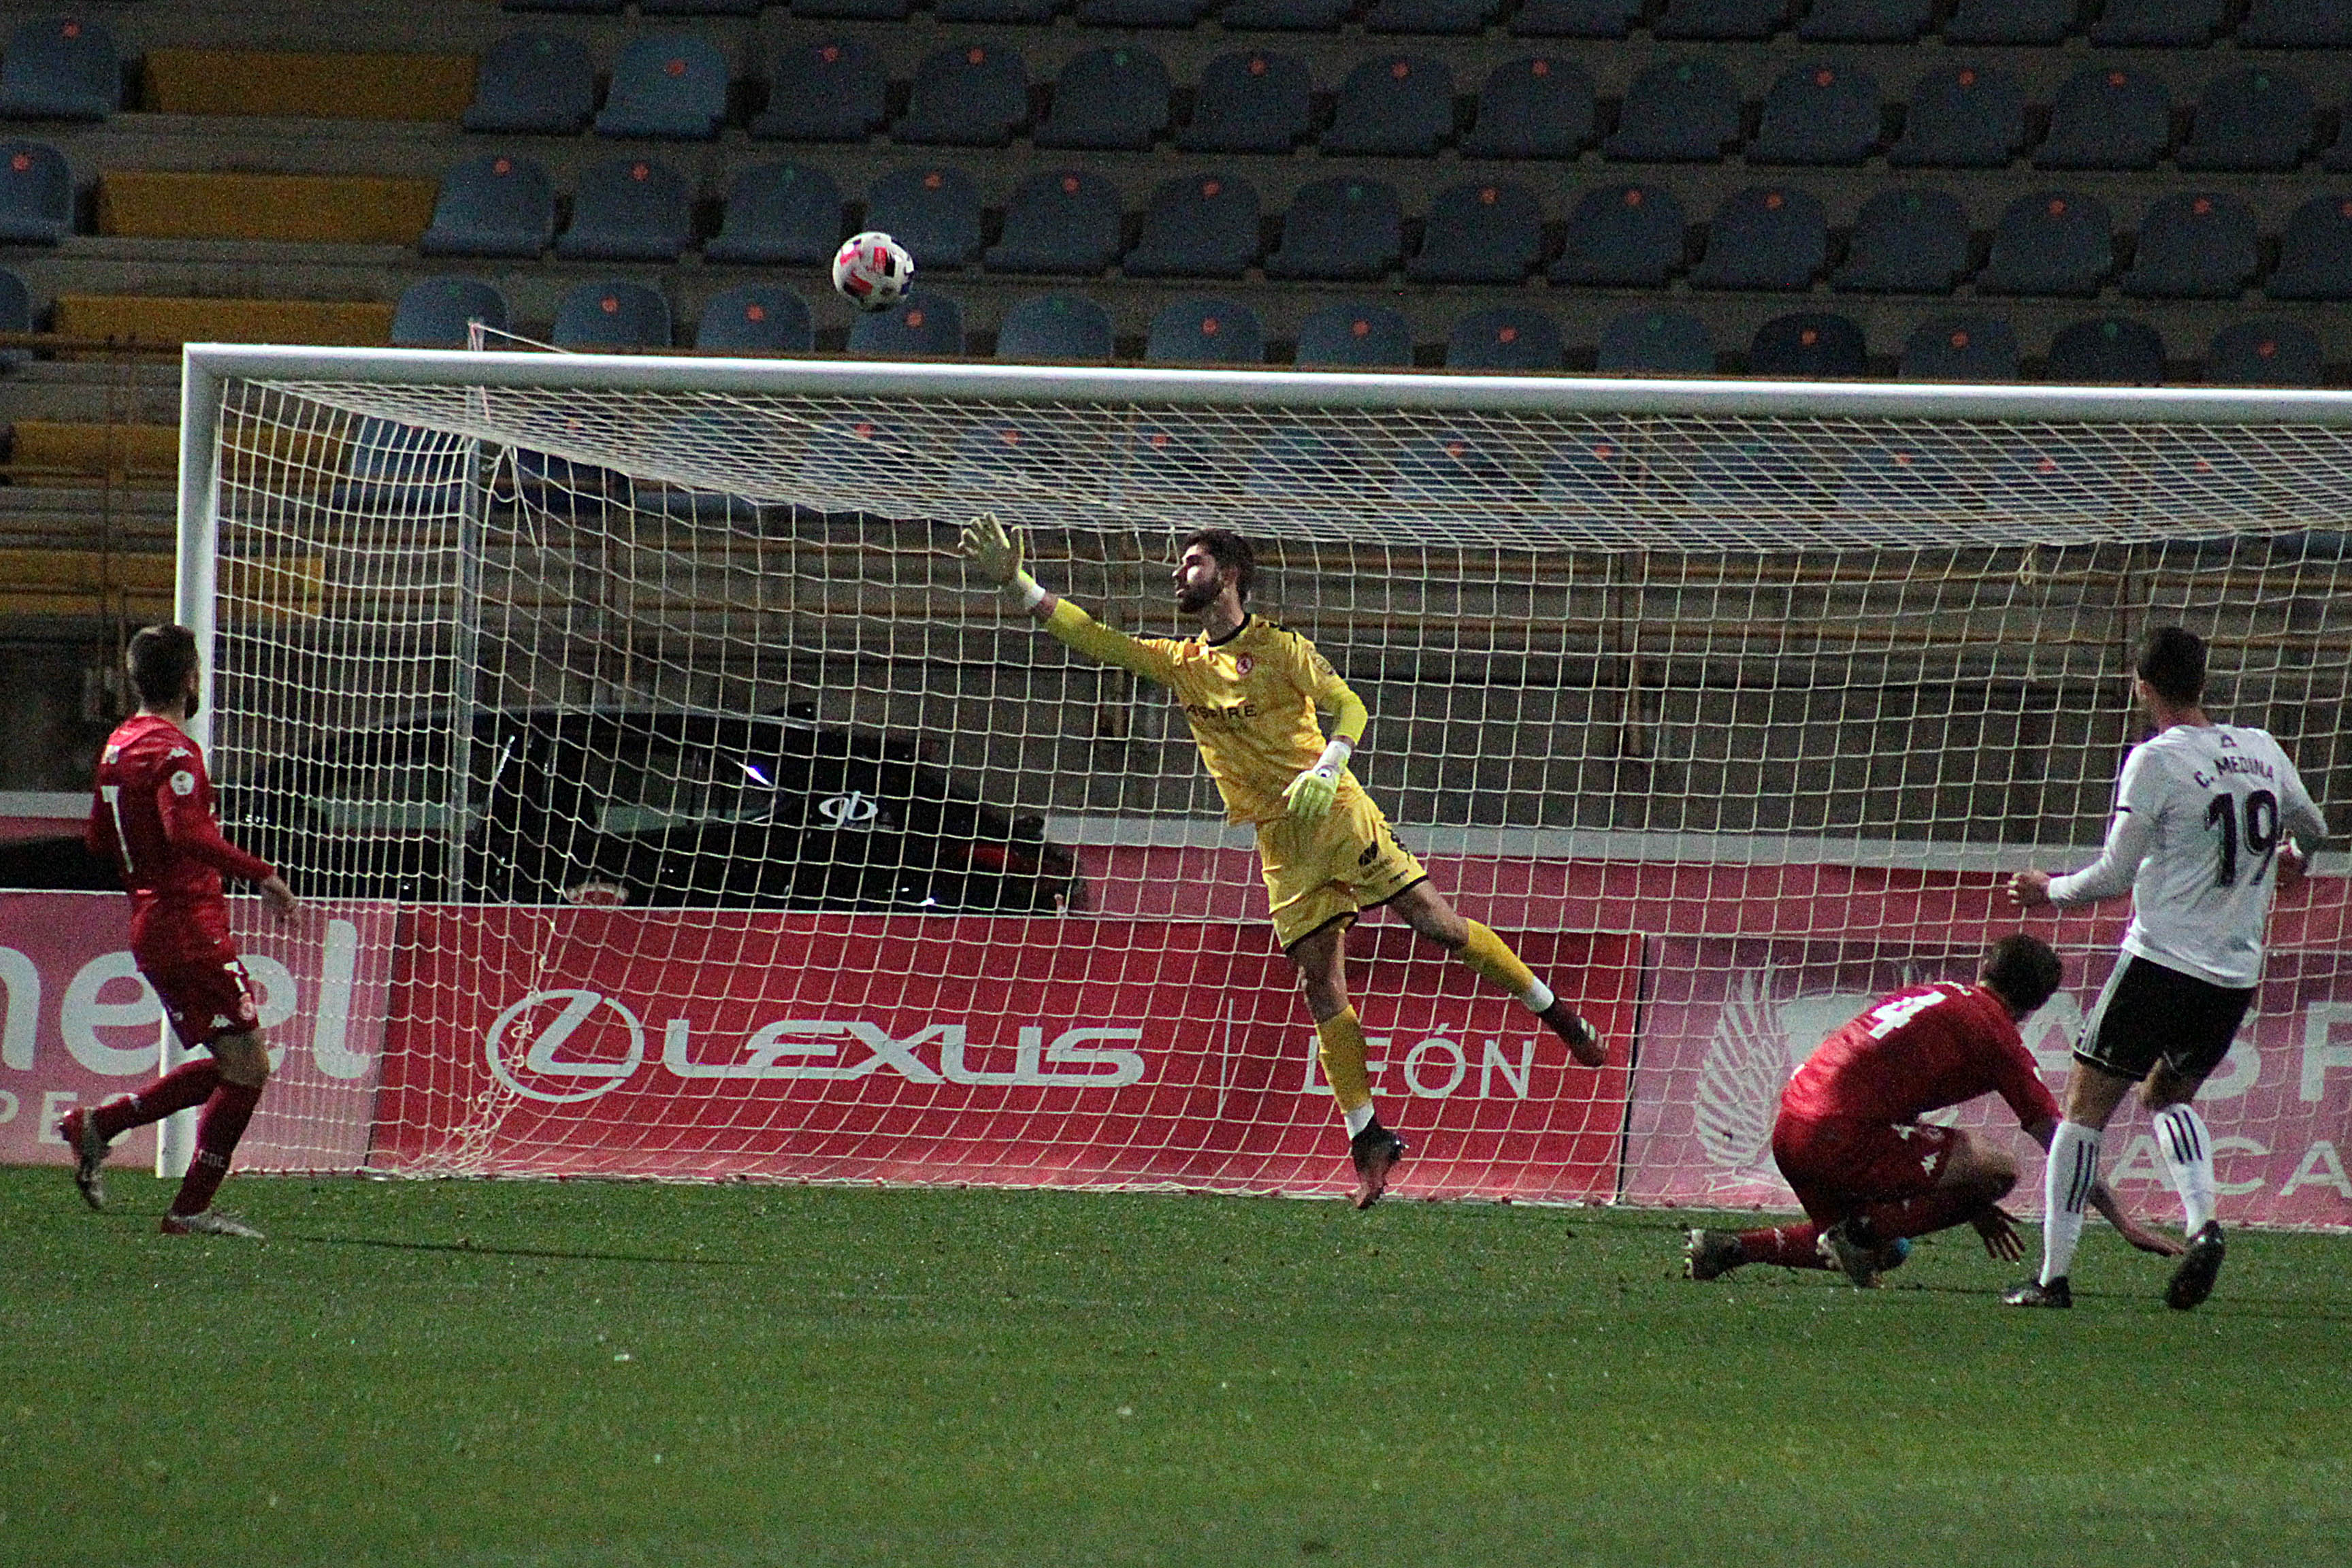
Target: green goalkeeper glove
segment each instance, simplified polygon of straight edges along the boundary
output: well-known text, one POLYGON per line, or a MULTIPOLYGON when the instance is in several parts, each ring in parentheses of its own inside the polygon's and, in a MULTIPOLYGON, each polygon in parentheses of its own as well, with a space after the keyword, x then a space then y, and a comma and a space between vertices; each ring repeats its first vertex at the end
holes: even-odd
POLYGON ((1283 795, 1288 814, 1305 822, 1315 822, 1327 816, 1335 799, 1339 775, 1345 766, 1352 749, 1343 738, 1333 738, 1314 766, 1298 773, 1286 789, 1283 795))
POLYGON ((971 519, 961 531, 958 552, 972 563, 982 573, 1003 587, 1020 594, 1024 608, 1032 608, 1047 595, 1023 568, 1024 548, 1019 531, 1006 530, 992 513, 983 513, 971 519))

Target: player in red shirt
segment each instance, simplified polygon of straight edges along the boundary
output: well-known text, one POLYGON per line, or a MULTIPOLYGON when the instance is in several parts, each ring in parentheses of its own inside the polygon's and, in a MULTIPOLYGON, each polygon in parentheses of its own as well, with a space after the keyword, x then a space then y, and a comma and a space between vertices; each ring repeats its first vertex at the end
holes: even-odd
POLYGON ((142 706, 110 736, 100 759, 88 842, 93 853, 115 861, 131 901, 131 951, 186 1047, 208 1047, 211 1056, 185 1063, 140 1092, 65 1115, 58 1130, 76 1153, 75 1182, 91 1208, 106 1205, 99 1171, 114 1137, 186 1108, 202 1105, 194 1156, 161 1227, 164 1233, 259 1237, 258 1231, 210 1207, 269 1074, 269 1062, 248 980, 229 936, 223 876, 250 879, 282 915, 297 907, 293 892, 270 867, 226 842, 212 815, 212 794, 200 749, 180 727, 199 702, 199 661, 194 635, 182 626, 145 627, 131 639, 129 674, 142 706))
MULTIPOLYGON (((1739 1233, 1695 1229, 1689 1235, 1686 1272, 1694 1279, 1710 1279, 1748 1262, 1843 1270, 1856 1287, 1872 1287, 1905 1249, 1895 1244, 1967 1222, 1976 1226, 1991 1256, 2014 1261, 2023 1252, 2011 1217, 1997 1205, 2015 1184, 2018 1170, 2010 1152, 1961 1130, 1920 1122, 1924 1114, 1998 1091, 2028 1133, 2047 1149, 2058 1121, 2057 1106, 2017 1027, 2054 992, 2063 975, 2059 955, 2039 939, 2019 932, 1994 944, 1975 987, 1947 982, 1893 992, 1831 1036, 1798 1070, 1783 1093, 1771 1142, 1776 1162, 1807 1214, 1809 1223, 1739 1233)), ((2133 1246, 2167 1256, 2179 1247, 2131 1222, 2102 1184, 2091 1200, 2133 1246)))

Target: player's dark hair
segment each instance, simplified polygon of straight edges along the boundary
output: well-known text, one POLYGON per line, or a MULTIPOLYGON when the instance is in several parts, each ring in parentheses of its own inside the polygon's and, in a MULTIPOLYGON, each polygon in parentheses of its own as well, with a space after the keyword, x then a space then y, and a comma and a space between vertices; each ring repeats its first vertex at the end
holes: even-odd
POLYGON ((198 668, 197 646, 194 634, 187 627, 174 624, 148 626, 133 635, 127 647, 126 663, 131 684, 143 706, 166 708, 179 701, 184 693, 186 680, 198 668))
POLYGON ((1181 542, 1180 554, 1196 545, 1203 547, 1223 570, 1232 574, 1240 598, 1244 604, 1248 601, 1255 573, 1254 552, 1248 542, 1236 531, 1222 528, 1206 528, 1193 531, 1181 542))
POLYGON ((2195 634, 2180 626, 2166 626, 2152 631, 2146 639, 2137 665, 2137 673, 2165 700, 2179 707, 2192 705, 2201 700, 2207 675, 2207 649, 2204 641, 2195 634))
POLYGON ((2011 1005, 2013 1013, 2021 1017, 2040 1007, 2057 990, 2063 980, 2063 966, 2059 956, 2050 945, 2029 933, 2018 932, 2001 938, 1989 950, 1981 973, 1981 980, 2011 1005))

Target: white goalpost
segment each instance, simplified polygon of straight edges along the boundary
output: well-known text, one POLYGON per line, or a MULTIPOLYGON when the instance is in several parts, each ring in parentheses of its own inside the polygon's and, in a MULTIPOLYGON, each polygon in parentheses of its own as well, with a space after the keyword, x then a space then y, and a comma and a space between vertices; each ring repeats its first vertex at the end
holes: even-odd
MULTIPOLYGON (((1988 938, 2026 925, 2061 947, 2068 987, 2026 1030, 2053 1079, 2114 954, 2122 909, 2021 921, 1998 896, 2008 871, 2088 860, 2130 741, 2129 652, 2151 626, 2187 624, 2212 643, 2216 710, 2278 733, 2324 805, 2347 806, 2343 705, 2352 673, 2352 395, 1004 367, 195 346, 184 363, 180 605, 213 670, 205 732, 230 833, 276 862, 314 907, 291 928, 239 910, 284 1063, 246 1148, 261 1167, 436 1173, 959 1182, 1328 1194, 1344 1187, 1346 1155, 1296 982, 1273 942, 1247 830, 1229 828, 1167 694, 1078 659, 972 579, 948 547, 974 510, 1025 529, 1040 581, 1125 630, 1181 637, 1166 577, 1176 541, 1201 525, 1238 528, 1258 549, 1256 609, 1314 639, 1371 708, 1357 773, 1456 906, 1500 931, 1604 1028, 1611 1065, 1581 1070, 1530 1016, 1372 914, 1350 942, 1381 1114, 1414 1142, 1403 1194, 1737 1206, 1785 1204, 1765 1142, 1780 1083, 1827 1030, 1895 984, 1969 973, 1988 938)), ((2340 857, 2280 905, 2256 1013, 2206 1100, 2228 1201, 2263 1223, 2352 1226, 2352 982, 2340 857)), ((2125 1202, 2154 1206, 2163 1176, 2140 1120, 2109 1142, 2125 1202)))

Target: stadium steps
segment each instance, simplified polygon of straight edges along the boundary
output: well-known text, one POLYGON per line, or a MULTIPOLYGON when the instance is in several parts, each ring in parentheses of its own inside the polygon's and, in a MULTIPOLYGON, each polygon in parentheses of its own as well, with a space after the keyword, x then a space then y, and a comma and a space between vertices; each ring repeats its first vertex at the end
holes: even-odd
POLYGON ((112 170, 100 176, 96 223, 101 237, 412 245, 430 223, 436 186, 430 181, 362 175, 138 172, 112 170))
MULTIPOLYGON (((168 551, 11 548, 0 547, 0 626, 11 617, 50 619, 100 617, 121 613, 135 624, 168 617, 173 610, 175 559, 168 551)), ((0 502, 0 539, 10 531, 5 502, 0 502)))
POLYGON ((178 430, 176 426, 97 422, 71 422, 19 418, 13 426, 6 474, 17 487, 80 485, 93 479, 137 488, 172 488, 178 478, 178 430))
POLYGON ((477 60, 470 55, 391 53, 332 53, 172 48, 148 50, 142 67, 142 104, 166 115, 456 121, 471 100, 477 60))
POLYGON ((52 327, 61 336, 174 345, 195 342, 379 345, 387 343, 394 307, 390 302, 242 299, 62 293, 56 300, 52 327))

